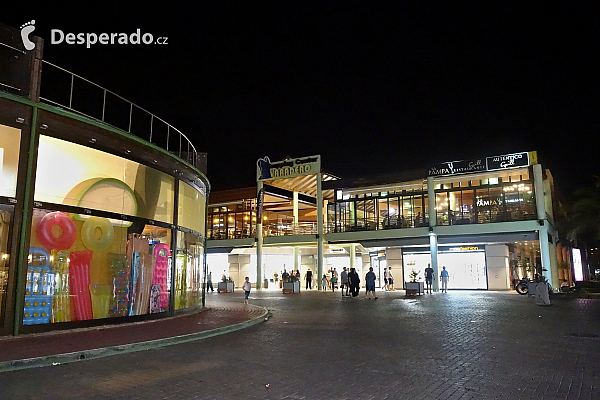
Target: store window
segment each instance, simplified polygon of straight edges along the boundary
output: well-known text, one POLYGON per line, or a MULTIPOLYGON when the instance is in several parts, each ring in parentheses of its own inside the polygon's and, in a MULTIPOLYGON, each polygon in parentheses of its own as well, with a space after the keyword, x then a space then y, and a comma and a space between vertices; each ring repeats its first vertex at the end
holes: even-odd
POLYGON ((16 193, 19 153, 21 137, 21 130, 16 128, 0 125, 0 196, 9 197, 15 197, 16 193))
POLYGON ((177 231, 177 249, 175 269, 175 310, 197 306, 202 304, 202 285, 204 278, 204 252, 202 238, 192 233, 177 231))
POLYGON ((2 321, 4 321, 5 309, 7 299, 8 281, 10 271, 9 266, 9 242, 13 211, 13 206, 5 205, 0 205, 0 326, 2 325, 2 321))
POLYGON ((167 311, 170 297, 171 233, 170 229, 147 224, 139 219, 124 221, 95 216, 83 220, 75 218, 69 213, 44 209, 34 209, 32 222, 23 314, 23 325, 32 325, 140 315, 167 311))
MULTIPOLYGON (((205 234, 205 198, 204 194, 185 182, 179 181, 178 223, 178 225, 195 231, 203 235, 205 234)), ((226 235, 226 229, 223 225, 224 233, 226 235)), ((218 229, 222 229, 220 225, 218 229)), ((219 219, 224 218, 220 216, 219 219)), ((226 219, 222 222, 225 223, 226 219)))
POLYGON ((135 216, 168 223, 173 223, 174 178, 157 170, 118 156, 59 139, 41 135, 39 144, 35 191, 35 201, 81 207, 88 209, 106 211, 124 215, 135 216))

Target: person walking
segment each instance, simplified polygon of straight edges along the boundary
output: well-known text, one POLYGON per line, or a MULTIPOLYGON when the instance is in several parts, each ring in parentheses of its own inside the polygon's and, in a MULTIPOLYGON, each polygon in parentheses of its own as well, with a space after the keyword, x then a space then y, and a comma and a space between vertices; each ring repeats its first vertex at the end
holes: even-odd
POLYGON ((345 266, 344 268, 343 266, 343 270, 340 275, 341 283, 341 287, 342 297, 347 296, 349 296, 348 291, 349 290, 348 283, 348 273, 345 266), (346 293, 344 295, 344 288, 346 293))
POLYGON ((373 296, 375 300, 377 297, 375 294, 375 286, 376 276, 374 272, 372 267, 370 267, 368 272, 365 277, 366 287, 366 297, 370 300, 373 296))
POLYGON ((313 273, 309 267, 305 275, 306 285, 306 289, 312 289, 312 277, 313 273))
POLYGON ((251 290, 251 284, 249 281, 249 277, 245 277, 245 282, 244 282, 242 287, 245 293, 245 295, 244 304, 248 304, 249 295, 251 290))
POLYGON ((209 288, 212 291, 210 292, 214 292, 214 290, 212 282, 212 272, 209 271, 207 278, 207 292, 209 288))
POLYGON ((388 284, 388 290, 390 291, 394 291, 394 284, 393 275, 391 269, 391 267, 388 267, 388 272, 387 276, 388 284))
POLYGON ((322 286, 322 291, 325 292, 327 290, 328 286, 328 282, 326 274, 323 274, 323 276, 321 280, 322 286))
POLYGON ((426 291, 429 291, 430 294, 432 290, 432 282, 434 274, 434 272, 433 267, 432 269, 430 265, 428 262, 428 266, 425 270, 425 276, 426 286, 426 291))
POLYGON ((334 293, 337 287, 337 273, 335 270, 332 272, 331 283, 331 288, 334 293))
POLYGON ((442 286, 442 290, 440 291, 447 293, 447 288, 449 276, 448 271, 447 271, 445 266, 441 267, 443 268, 440 275, 442 286))
POLYGON ((356 268, 351 268, 350 270, 349 277, 349 281, 350 289, 352 297, 357 297, 359 294, 359 288, 360 280, 358 274, 355 269, 356 268))

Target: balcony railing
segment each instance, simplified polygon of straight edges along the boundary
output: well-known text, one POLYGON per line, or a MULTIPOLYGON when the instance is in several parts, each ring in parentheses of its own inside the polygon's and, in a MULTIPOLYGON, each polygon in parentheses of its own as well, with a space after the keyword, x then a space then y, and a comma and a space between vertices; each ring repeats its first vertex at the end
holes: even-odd
MULTIPOLYGON (((195 147, 186 135, 169 123, 136 104, 113 92, 85 78, 47 61, 42 60, 42 68, 39 101, 60 107, 81 115, 106 123, 150 142, 172 153, 195 167, 200 167, 197 163, 200 158, 195 147)), ((18 65, 15 61, 28 53, 0 41, 0 64, 4 65, 0 72, 0 90, 19 95, 28 95, 23 79, 17 79, 19 75, 9 73, 10 68, 25 68, 22 63, 18 65)))

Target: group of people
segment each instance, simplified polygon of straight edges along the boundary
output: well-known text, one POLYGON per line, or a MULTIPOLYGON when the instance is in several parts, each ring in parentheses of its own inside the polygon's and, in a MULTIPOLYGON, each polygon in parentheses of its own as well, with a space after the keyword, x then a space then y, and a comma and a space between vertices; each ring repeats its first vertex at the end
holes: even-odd
MULTIPOLYGON (((425 277, 426 287, 425 291, 431 293, 432 291, 432 284, 434 273, 433 267, 432 269, 429 263, 428 266, 425 270, 425 277)), ((449 274, 444 265, 440 274, 440 280, 442 284, 441 289, 440 287, 441 292, 447 293, 449 274)))
POLYGON ((384 269, 384 290, 387 291, 393 291, 394 289, 394 281, 393 274, 390 266, 386 269, 384 269))

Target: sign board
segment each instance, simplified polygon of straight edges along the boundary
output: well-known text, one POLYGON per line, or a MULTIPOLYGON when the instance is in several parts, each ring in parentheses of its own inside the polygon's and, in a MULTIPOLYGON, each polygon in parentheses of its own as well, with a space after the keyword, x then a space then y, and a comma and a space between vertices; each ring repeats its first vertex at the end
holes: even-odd
POLYGON ((537 163, 537 153, 535 152, 525 152, 481 158, 477 159, 446 162, 433 165, 428 168, 428 176, 433 176, 456 175, 484 171, 492 171, 509 169, 513 168, 524 167, 537 163))
POLYGON ((320 155, 293 159, 282 160, 284 161, 271 162, 268 156, 263 157, 257 161, 257 167, 258 171, 257 176, 257 181, 265 181, 277 179, 283 179, 315 174, 320 172, 320 155))
POLYGON ((260 189, 257 196, 257 219, 260 224, 262 221, 263 212, 264 198, 264 188, 260 188, 260 189))

